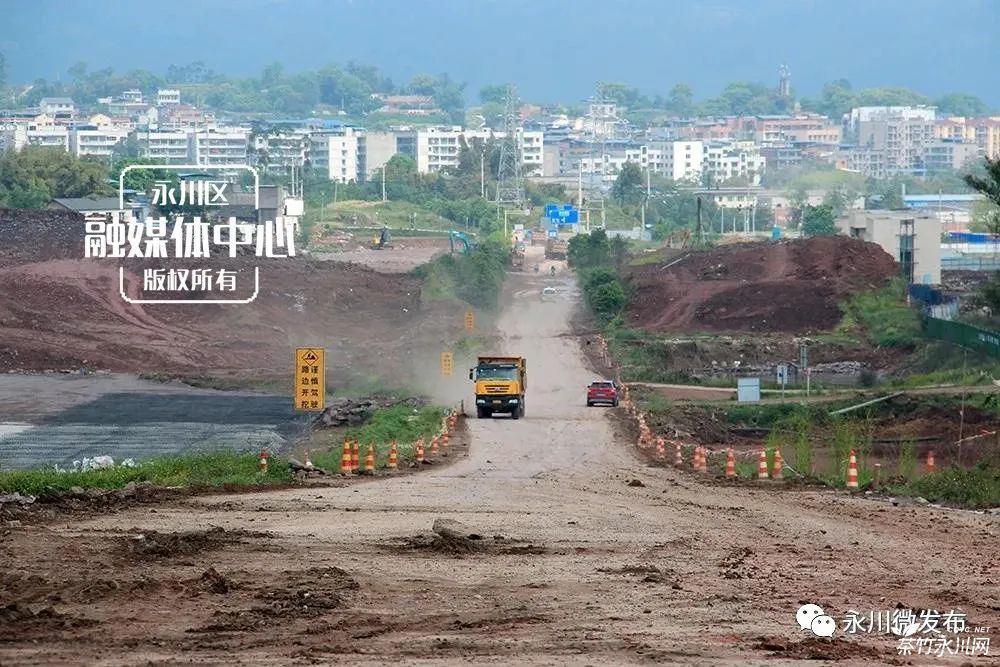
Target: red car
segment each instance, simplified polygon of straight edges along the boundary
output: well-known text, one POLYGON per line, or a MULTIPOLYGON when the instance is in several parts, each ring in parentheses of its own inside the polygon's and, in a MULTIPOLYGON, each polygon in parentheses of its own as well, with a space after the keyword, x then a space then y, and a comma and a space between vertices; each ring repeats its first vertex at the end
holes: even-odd
POLYGON ((609 404, 612 406, 618 406, 618 387, 614 381, 601 380, 599 381, 594 381, 587 387, 587 406, 589 407, 599 403, 609 404))

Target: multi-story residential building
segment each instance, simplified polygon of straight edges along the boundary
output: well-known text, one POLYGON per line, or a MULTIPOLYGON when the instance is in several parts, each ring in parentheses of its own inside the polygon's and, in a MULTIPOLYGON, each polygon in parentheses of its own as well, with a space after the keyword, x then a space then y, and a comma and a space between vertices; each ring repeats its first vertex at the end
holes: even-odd
MULTIPOLYGON (((921 175, 925 172, 924 159, 927 144, 934 140, 934 109, 926 107, 864 107, 852 110, 851 121, 858 148, 883 153, 885 165, 885 175, 890 177, 902 174, 921 175)), ((870 177, 876 174, 866 173, 870 177)))
POLYGON ((191 154, 196 164, 209 166, 242 165, 248 164, 248 132, 245 128, 227 127, 221 127, 211 130, 195 132, 191 135, 193 141, 191 154))
MULTIPOLYGON (((419 173, 436 173, 458 165, 460 151, 463 141, 468 145, 477 139, 485 142, 491 139, 502 140, 506 137, 503 132, 494 132, 490 130, 471 130, 458 127, 434 127, 415 130, 414 145, 414 155, 419 173)), ((526 131, 519 129, 517 137, 524 175, 541 175, 543 170, 544 156, 544 135, 542 131, 526 131)))
POLYGON ((207 129, 215 124, 215 118, 212 113, 203 111, 189 104, 178 104, 176 105, 169 105, 162 108, 159 115, 158 124, 161 129, 180 129, 184 128, 201 129, 207 129))
POLYGON ((44 97, 39 102, 39 109, 41 113, 53 117, 60 115, 73 116, 76 112, 76 108, 72 99, 68 97, 44 97))
POLYGON ((751 141, 713 141, 708 144, 705 153, 702 172, 709 175, 713 183, 723 183, 735 178, 744 178, 754 185, 759 185, 766 163, 765 158, 761 155, 759 146, 751 141))
POLYGON ((0 121, 0 152, 8 150, 20 151, 23 146, 27 144, 27 133, 28 125, 26 122, 8 121, 0 121))
POLYGON ((949 139, 931 141, 924 146, 923 166, 925 174, 962 170, 967 167, 967 164, 978 156, 979 152, 976 143, 949 139))
POLYGON ((705 164, 705 144, 701 141, 674 141, 660 144, 659 149, 662 156, 661 166, 654 167, 654 172, 663 174, 675 181, 698 181, 701 177, 705 164))
POLYGON ((259 135, 255 137, 252 148, 255 152, 254 162, 268 168, 280 168, 303 165, 308 156, 310 129, 302 127, 282 129, 278 132, 259 135))
POLYGON ((754 116, 744 127, 749 129, 753 140, 761 144, 767 144, 793 142, 803 142, 839 145, 843 138, 841 126, 832 122, 829 118, 815 114, 802 114, 793 116, 778 115, 774 116, 754 116))
POLYGON ((1000 117, 986 117, 974 119, 972 123, 975 129, 975 140, 981 154, 992 159, 1000 159, 1000 117))
POLYGON ((191 133, 187 131, 149 131, 147 132, 139 132, 137 135, 144 158, 151 162, 161 164, 185 164, 195 162, 191 152, 191 133))
POLYGON ((360 132, 357 128, 343 126, 341 127, 310 133, 308 144, 308 159, 313 168, 327 173, 329 180, 347 183, 360 180, 359 169, 359 138, 360 132))
POLYGON ((69 151, 77 157, 90 155, 110 159, 116 146, 128 138, 129 130, 112 126, 85 125, 72 128, 69 134, 69 151))
POLYGON ((27 125, 26 134, 26 145, 61 148, 65 150, 69 150, 69 132, 67 126, 55 124, 52 118, 43 113, 27 125))
POLYGON ((179 105, 180 103, 180 89, 160 89, 157 91, 156 106, 179 105))
POLYGON ((975 127, 963 117, 950 117, 936 120, 933 127, 933 136, 937 139, 965 142, 975 142, 976 136, 975 127))

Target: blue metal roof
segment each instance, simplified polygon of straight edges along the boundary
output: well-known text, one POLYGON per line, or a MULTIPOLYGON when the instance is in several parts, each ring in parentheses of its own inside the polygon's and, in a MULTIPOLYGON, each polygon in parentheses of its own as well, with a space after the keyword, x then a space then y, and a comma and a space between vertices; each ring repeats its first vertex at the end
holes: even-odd
POLYGON ((943 193, 941 194, 927 194, 905 195, 903 198, 905 203, 935 203, 939 201, 960 202, 974 202, 984 198, 978 194, 947 194, 943 193))

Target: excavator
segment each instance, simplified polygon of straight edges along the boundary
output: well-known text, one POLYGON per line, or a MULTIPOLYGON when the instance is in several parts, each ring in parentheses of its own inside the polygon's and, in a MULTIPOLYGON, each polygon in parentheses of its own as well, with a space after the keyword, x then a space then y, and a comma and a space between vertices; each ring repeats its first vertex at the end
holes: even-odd
POLYGON ((392 248, 391 236, 388 227, 383 227, 380 234, 373 237, 370 248, 375 250, 390 249, 392 248))
POLYGON ((456 247, 456 241, 462 244, 464 253, 468 254, 475 249, 476 244, 471 237, 462 232, 451 230, 449 234, 450 252, 454 254, 456 247))

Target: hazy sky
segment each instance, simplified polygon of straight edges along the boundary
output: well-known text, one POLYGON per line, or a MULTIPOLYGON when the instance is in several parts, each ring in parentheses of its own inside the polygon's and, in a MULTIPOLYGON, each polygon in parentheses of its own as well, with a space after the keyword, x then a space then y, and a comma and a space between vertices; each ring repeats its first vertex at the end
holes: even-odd
POLYGON ((675 82, 689 82, 699 98, 716 94, 729 80, 748 80, 776 84, 778 64, 787 62, 798 95, 816 95, 824 82, 844 76, 857 86, 908 86, 931 96, 953 91, 976 93, 992 106, 1000 108, 1000 0, 409 0, 171 0, 167 2, 104 0, 0 0, 0 50, 7 55, 10 80, 23 83, 38 77, 65 78, 68 66, 83 60, 93 69, 110 66, 118 70, 145 68, 162 74, 168 65, 204 60, 212 70, 237 74, 256 73, 276 58, 293 72, 351 59, 377 65, 399 83, 420 72, 447 73, 467 83, 470 101, 484 84, 514 80, 525 99, 573 102, 589 96, 598 80, 627 82, 651 94, 665 94, 675 82))

